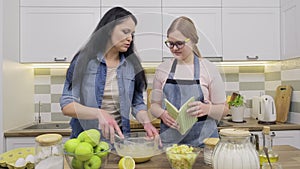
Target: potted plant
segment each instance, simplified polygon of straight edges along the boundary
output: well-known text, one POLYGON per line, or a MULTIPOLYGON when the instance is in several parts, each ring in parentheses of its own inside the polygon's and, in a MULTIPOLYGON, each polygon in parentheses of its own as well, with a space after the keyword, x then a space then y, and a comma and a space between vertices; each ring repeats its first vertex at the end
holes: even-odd
POLYGON ((231 97, 229 102, 228 103, 231 109, 231 107, 236 107, 243 106, 244 104, 244 99, 242 95, 235 93, 233 93, 231 97))
POLYGON ((237 93, 233 93, 231 97, 230 98, 229 102, 228 102, 230 110, 232 117, 232 121, 235 122, 243 122, 244 112, 244 100, 243 96, 237 93))

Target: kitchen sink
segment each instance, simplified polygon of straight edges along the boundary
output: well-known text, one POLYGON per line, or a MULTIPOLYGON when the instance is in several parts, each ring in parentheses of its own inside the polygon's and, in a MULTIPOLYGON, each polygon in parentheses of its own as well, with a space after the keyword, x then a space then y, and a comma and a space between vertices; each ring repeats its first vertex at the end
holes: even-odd
POLYGON ((218 122, 217 127, 231 127, 232 125, 225 122, 221 120, 220 122, 219 120, 219 124, 218 122))
POLYGON ((39 129, 37 130, 43 129, 41 130, 45 129, 43 130, 50 129, 66 129, 70 128, 70 127, 69 123, 37 123, 39 124, 34 124, 30 126, 23 128, 25 130, 30 130, 39 129))

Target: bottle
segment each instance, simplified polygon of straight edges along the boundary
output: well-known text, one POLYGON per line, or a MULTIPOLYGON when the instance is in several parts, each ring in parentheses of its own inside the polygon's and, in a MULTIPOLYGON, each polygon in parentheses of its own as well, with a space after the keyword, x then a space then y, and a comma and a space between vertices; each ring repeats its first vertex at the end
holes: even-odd
POLYGON ((35 139, 36 143, 35 150, 35 169, 63 169, 64 165, 64 156, 62 142, 62 136, 59 134, 44 134, 37 136, 35 139))
MULTIPOLYGON (((270 127, 268 126, 264 126, 262 131, 263 141, 263 146, 267 148, 268 149, 268 153, 269 157, 271 163, 274 163, 278 161, 279 157, 277 153, 272 149, 273 145, 273 138, 275 137, 275 133, 273 131, 271 134, 270 129, 270 127)), ((260 150, 259 157, 260 161, 260 165, 262 165, 264 163, 268 163, 268 160, 264 151, 262 150, 260 150)))

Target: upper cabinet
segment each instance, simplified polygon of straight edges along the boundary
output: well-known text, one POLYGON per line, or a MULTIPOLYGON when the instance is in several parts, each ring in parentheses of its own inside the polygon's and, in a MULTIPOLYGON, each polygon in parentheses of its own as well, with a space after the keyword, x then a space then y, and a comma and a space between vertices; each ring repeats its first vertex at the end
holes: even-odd
POLYGON ((187 16, 193 20, 198 31, 199 39, 198 46, 203 57, 218 58, 223 58, 224 61, 265 60, 273 60, 286 59, 300 55, 300 36, 299 31, 300 23, 299 0, 200 0, 187 0, 183 1, 173 0, 153 0, 149 1, 133 0, 20 0, 20 62, 26 63, 45 62, 51 63, 62 62, 70 62, 74 55, 85 43, 95 28, 101 17, 108 10, 114 6, 119 6, 124 7, 133 13, 137 18, 138 22, 135 35, 135 46, 137 51, 143 62, 161 62, 165 58, 172 57, 169 50, 164 44, 168 27, 175 18, 181 16, 187 16))
POLYGON ((26 63, 29 62, 70 62, 74 55, 85 43, 96 26, 100 18, 100 0, 63 0, 65 1, 57 0, 20 0, 20 62, 26 63))
POLYGON ((275 0, 222 0, 222 16, 223 50, 223 60, 280 60, 280 15, 279 0, 273 1, 275 0))
MULTIPOLYGON (((222 41, 221 18, 221 0, 189 0, 183 1, 171 0, 166 1, 162 1, 162 6, 163 28, 163 41, 167 40, 167 31, 172 21, 178 17, 182 16, 186 16, 190 18, 194 23, 196 27, 199 38, 198 47, 203 57, 218 58, 222 58, 222 41)), ((168 48, 163 44, 163 57, 164 59, 168 58, 173 57, 168 48)))
POLYGON ((289 59, 300 56, 300 32, 299 34, 300 26, 300 1, 298 0, 281 0, 281 36, 282 60, 287 59, 289 59))
POLYGON ((221 0, 186 0, 182 1, 176 0, 162 0, 162 7, 175 7, 179 8, 184 7, 221 7, 221 0))
POLYGON ((137 0, 101 0, 102 6, 105 7, 119 6, 126 7, 139 7, 148 8, 155 7, 160 8, 161 6, 161 1, 164 1, 162 0, 153 0, 149 1, 137 0))
MULTIPOLYGON (((221 22, 221 8, 163 8, 162 13, 163 11, 163 41, 167 40, 167 30, 174 19, 180 16, 186 16, 192 19, 196 27, 198 34, 199 38, 198 47, 203 57, 217 57, 222 58, 222 45, 221 22)), ((172 56, 168 48, 163 44, 163 58, 173 57, 172 56)))
POLYGON ((222 0, 222 7, 226 7, 225 8, 229 7, 233 7, 250 8, 279 8, 280 6, 280 0, 222 0))
POLYGON ((137 24, 135 32, 135 47, 143 63, 144 62, 162 62, 162 24, 161 5, 161 1, 159 0, 146 1, 134 0, 102 0, 101 9, 102 16, 111 8, 114 6, 120 6, 124 7, 135 15, 137 19, 137 24))

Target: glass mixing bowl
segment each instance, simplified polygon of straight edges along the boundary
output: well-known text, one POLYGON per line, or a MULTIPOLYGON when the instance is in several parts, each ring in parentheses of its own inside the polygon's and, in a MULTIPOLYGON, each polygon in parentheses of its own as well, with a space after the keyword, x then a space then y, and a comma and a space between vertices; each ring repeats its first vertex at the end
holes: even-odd
POLYGON ((154 156, 163 153, 163 149, 160 146, 160 140, 158 139, 151 139, 147 137, 145 133, 137 132, 139 133, 132 133, 127 137, 124 138, 126 139, 117 139, 114 144, 114 146, 116 153, 117 154, 122 157, 125 156, 131 156, 135 161, 137 163, 145 162, 149 160, 154 156))
POLYGON ((99 158, 100 160, 100 166, 102 166, 98 169, 102 169, 104 168, 104 164, 106 163, 108 155, 111 151, 112 147, 108 142, 109 148, 105 150, 103 149, 100 150, 93 153, 93 155, 88 159, 84 161, 79 160, 85 155, 77 156, 73 153, 69 153, 65 151, 65 155, 64 155, 66 160, 65 160, 70 168, 71 169, 84 169, 88 166, 91 168, 93 168, 93 166, 99 165, 99 158), (92 156, 97 156, 100 158, 94 157, 92 156))

